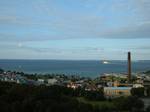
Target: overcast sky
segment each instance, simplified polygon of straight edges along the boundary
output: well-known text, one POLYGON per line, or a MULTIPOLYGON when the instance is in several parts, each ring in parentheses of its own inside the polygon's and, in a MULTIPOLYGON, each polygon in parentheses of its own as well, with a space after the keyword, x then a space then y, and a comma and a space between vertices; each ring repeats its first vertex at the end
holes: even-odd
POLYGON ((75 60, 82 59, 87 59, 98 60, 102 59, 109 60, 113 59, 114 60, 118 59, 119 60, 126 59, 126 52, 131 51, 133 56, 131 57, 135 60, 150 60, 150 0, 0 0, 0 59, 71 59, 75 60))

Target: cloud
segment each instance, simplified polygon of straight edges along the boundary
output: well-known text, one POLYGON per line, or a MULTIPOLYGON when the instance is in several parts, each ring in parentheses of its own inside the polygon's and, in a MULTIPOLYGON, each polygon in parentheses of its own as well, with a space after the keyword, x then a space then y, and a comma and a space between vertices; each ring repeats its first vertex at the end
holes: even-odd
POLYGON ((133 0, 132 3, 134 4, 136 13, 139 13, 140 15, 140 16, 144 17, 145 20, 150 20, 150 14, 149 16, 150 8, 150 1, 148 0, 133 0))
POLYGON ((114 29, 109 31, 104 32, 104 33, 103 35, 99 35, 107 38, 111 38, 124 39, 131 39, 146 38, 150 38, 150 22, 148 22, 150 21, 146 22, 143 24, 132 26, 130 26, 118 29, 114 29))
POLYGON ((16 21, 16 17, 14 16, 1 15, 0 18, 0 24, 2 24, 11 23, 16 21))
POLYGON ((134 47, 131 49, 140 50, 145 50, 148 51, 146 50, 150 51, 150 45, 141 45, 143 46, 134 47))
MULTIPOLYGON (((67 5, 63 5, 57 1, 36 0, 36 2, 32 1, 26 4, 23 1, 18 4, 24 3, 23 7, 24 6, 28 6, 31 11, 31 13, 28 12, 24 14, 24 13, 16 15, 11 14, 2 14, 0 17, 0 24, 6 27, 2 30, 0 30, 0 41, 27 41, 58 40, 63 39, 90 38, 95 39, 93 38, 116 39, 123 39, 146 38, 150 38, 150 18, 149 14, 150 10, 150 4, 149 0, 132 0, 134 1, 126 0, 113 0, 112 2, 108 1, 90 0, 64 1, 69 4, 67 5), (68 5, 72 5, 72 7, 68 6, 68 5), (84 5, 86 7, 80 7, 84 5), (35 29, 32 32, 31 29, 35 29), (50 33, 54 31, 54 34, 50 33), (79 6, 80 10, 77 8, 79 6)), ((9 11, 12 8, 7 7, 9 11)), ((20 11, 24 11, 22 8, 20 11)))
POLYGON ((18 47, 21 47, 19 48, 23 47, 23 44, 22 43, 18 43, 18 47))
POLYGON ((25 49, 31 50, 38 53, 42 53, 55 54, 61 54, 63 50, 58 48, 39 48, 27 46, 22 47, 25 49))

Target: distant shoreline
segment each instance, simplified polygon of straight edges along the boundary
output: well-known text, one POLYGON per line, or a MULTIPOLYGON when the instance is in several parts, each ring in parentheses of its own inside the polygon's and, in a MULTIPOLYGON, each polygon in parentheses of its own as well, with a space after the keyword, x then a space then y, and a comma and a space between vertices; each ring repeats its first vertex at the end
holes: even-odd
MULTIPOLYGON (((57 74, 76 75, 92 77, 96 77, 99 76, 104 73, 121 73, 126 74, 127 72, 127 61, 123 60, 109 60, 110 63, 106 64, 104 64, 100 61, 96 60, 87 60, 89 61, 83 60, 23 60, 19 59, 15 60, 9 59, 3 60, 5 59, 0 59, 0 68, 4 69, 5 70, 17 71, 26 73, 31 74, 57 74)), ((149 70, 150 70, 150 60, 144 60, 140 61, 134 61, 132 64, 132 72, 143 72, 149 70)))
MULTIPOLYGON (((0 59, 0 61, 3 60, 33 60, 37 61, 40 60, 38 61, 42 60, 41 61, 45 60, 56 61, 102 61, 105 59, 98 59, 100 60, 96 59, 0 59)), ((126 59, 122 60, 112 60, 106 59, 106 61, 121 61, 126 62, 127 60, 126 59)), ((150 59, 148 60, 141 60, 143 59, 139 60, 134 60, 132 59, 133 62, 144 61, 150 61, 150 59)))

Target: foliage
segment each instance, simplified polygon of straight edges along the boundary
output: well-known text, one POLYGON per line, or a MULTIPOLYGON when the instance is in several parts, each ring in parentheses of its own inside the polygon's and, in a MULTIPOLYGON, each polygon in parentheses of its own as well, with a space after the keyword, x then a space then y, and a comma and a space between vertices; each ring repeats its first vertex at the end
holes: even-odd
POLYGON ((25 85, 21 85, 13 83, 0 82, 0 111, 3 112, 86 112, 94 112, 94 110, 98 110, 92 106, 93 105, 78 102, 78 100, 74 97, 79 95, 77 93, 75 90, 69 88, 58 86, 48 86, 50 87, 44 86, 37 86, 25 85))
POLYGON ((150 105, 146 108, 146 112, 150 112, 150 105))
POLYGON ((140 88, 132 88, 131 91, 132 96, 134 96, 143 97, 144 95, 144 88, 142 87, 140 88))
POLYGON ((120 111, 118 112, 130 111, 135 110, 136 112, 141 111, 142 111, 143 107, 143 102, 136 97, 128 97, 126 98, 124 97, 116 99, 112 99, 112 101, 108 101, 103 99, 103 92, 101 91, 84 91, 80 88, 75 90, 73 89, 60 86, 42 86, 22 85, 16 84, 14 83, 0 82, 0 112, 109 112, 120 111), (77 98, 83 98, 86 100, 80 100, 77 98))
POLYGON ((124 111, 122 110, 127 111, 131 111, 142 112, 142 111, 144 107, 144 102, 137 97, 133 96, 128 96, 130 97, 123 97, 117 98, 113 101, 115 106, 116 107, 118 108, 115 108, 121 111, 124 111))
POLYGON ((147 86, 146 93, 147 91, 147 96, 150 97, 150 85, 148 88, 147 86))
POLYGON ((0 73, 3 73, 4 71, 4 70, 0 68, 0 73))
POLYGON ((104 94, 103 94, 102 90, 100 91, 86 91, 84 95, 85 98, 89 100, 96 101, 101 101, 105 100, 104 94))
POLYGON ((147 71, 143 73, 146 73, 144 74, 150 75, 150 70, 147 71))

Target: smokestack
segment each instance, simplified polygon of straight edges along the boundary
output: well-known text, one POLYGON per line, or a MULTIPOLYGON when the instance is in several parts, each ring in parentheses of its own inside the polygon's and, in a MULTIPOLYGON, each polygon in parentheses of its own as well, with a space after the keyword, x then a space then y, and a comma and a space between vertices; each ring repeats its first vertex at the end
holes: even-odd
POLYGON ((128 82, 132 81, 131 80, 131 54, 132 53, 128 52, 128 82))

